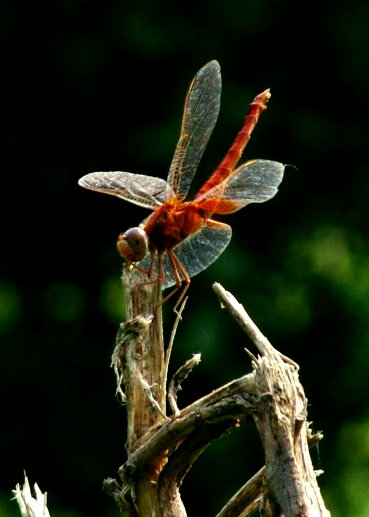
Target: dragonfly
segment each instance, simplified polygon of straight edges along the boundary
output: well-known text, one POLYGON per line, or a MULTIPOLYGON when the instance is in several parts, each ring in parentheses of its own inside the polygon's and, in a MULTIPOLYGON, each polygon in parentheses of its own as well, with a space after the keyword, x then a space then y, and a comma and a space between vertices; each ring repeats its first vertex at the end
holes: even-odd
POLYGON ((232 230, 230 226, 213 218, 213 216, 232 213, 251 203, 265 202, 275 195, 282 180, 285 166, 279 162, 261 159, 248 161, 236 167, 253 130, 271 95, 269 89, 256 96, 250 106, 242 127, 224 158, 191 201, 186 200, 193 179, 219 114, 221 90, 220 64, 214 59, 201 68, 192 80, 186 96, 180 135, 170 167, 167 180, 151 176, 121 171, 99 172, 90 173, 79 179, 79 185, 87 189, 112 195, 150 210, 151 214, 138 226, 129 229, 119 235, 117 243, 118 251, 128 265, 138 268, 146 277, 139 285, 159 283, 163 290, 175 286, 161 303, 165 302, 179 291, 174 310, 176 311, 190 286, 191 278, 207 268, 220 256, 231 240, 232 230))

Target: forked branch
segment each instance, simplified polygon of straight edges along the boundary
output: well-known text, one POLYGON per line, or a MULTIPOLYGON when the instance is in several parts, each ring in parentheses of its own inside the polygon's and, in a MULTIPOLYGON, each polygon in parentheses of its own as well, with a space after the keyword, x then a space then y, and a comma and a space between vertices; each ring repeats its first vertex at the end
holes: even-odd
POLYGON ((325 507, 316 478, 318 474, 314 471, 309 452, 309 441, 313 442, 321 439, 320 435, 312 436, 307 421, 307 400, 298 377, 298 365, 274 349, 267 339, 252 321, 244 309, 231 294, 226 291, 218 284, 214 284, 214 289, 220 298, 222 305, 226 307, 248 334, 261 354, 253 363, 256 384, 261 395, 253 416, 264 447, 265 457, 264 486, 261 506, 263 515, 281 515, 288 517, 330 516, 329 512, 325 507))
POLYGON ((154 326, 161 320, 157 313, 158 303, 153 309, 154 317, 137 315, 121 328, 115 355, 119 358, 117 371, 122 370, 121 377, 125 386, 129 419, 133 426, 128 428, 127 461, 119 470, 121 484, 114 480, 106 480, 105 487, 118 503, 122 511, 131 516, 186 517, 186 512, 180 496, 180 486, 185 476, 198 456, 211 442, 238 425, 242 418, 253 416, 265 450, 265 467, 243 486, 219 513, 218 517, 243 517, 260 505, 263 516, 282 515, 286 517, 328 516, 317 483, 308 448, 322 436, 312 434, 306 421, 307 401, 298 378, 298 366, 274 348, 251 320, 242 306, 217 283, 214 287, 222 303, 233 315, 252 340, 260 355, 252 359, 253 371, 221 387, 182 409, 177 406, 176 394, 181 383, 198 361, 198 357, 191 359, 179 369, 168 387, 164 384, 166 379, 165 353, 160 351, 161 366, 150 372, 150 383, 146 379, 150 353, 159 343, 148 340, 148 335, 161 336, 160 332, 147 331, 149 326, 154 326), (162 392, 167 393, 173 414, 167 417, 162 400, 162 392), (137 397, 131 390, 140 392, 141 405, 136 404, 137 397), (150 419, 143 415, 144 411, 151 413, 150 419))

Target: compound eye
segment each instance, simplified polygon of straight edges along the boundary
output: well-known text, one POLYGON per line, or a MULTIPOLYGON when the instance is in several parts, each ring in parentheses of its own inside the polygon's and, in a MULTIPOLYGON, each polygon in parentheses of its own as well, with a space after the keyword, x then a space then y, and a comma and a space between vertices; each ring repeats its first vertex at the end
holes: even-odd
POLYGON ((118 236, 117 247, 120 254, 123 258, 130 262, 134 262, 135 263, 141 261, 146 255, 148 251, 148 239, 145 231, 138 227, 133 227, 118 236))

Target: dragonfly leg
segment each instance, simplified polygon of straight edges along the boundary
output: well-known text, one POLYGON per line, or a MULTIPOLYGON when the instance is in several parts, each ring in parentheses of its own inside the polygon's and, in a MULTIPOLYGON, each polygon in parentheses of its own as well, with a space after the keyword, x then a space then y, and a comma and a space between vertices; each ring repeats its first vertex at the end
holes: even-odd
POLYGON ((177 308, 181 303, 190 285, 191 280, 185 268, 175 253, 171 250, 167 250, 168 257, 172 270, 173 275, 176 281, 176 286, 167 296, 161 303, 164 303, 182 288, 182 291, 176 302, 173 311, 178 314, 177 308), (184 285, 181 283, 184 282, 184 285))
POLYGON ((151 254, 151 258, 149 268, 148 270, 144 269, 135 263, 132 263, 133 267, 143 276, 147 278, 148 280, 143 281, 136 284, 136 289, 142 286, 147 285, 158 283, 163 283, 164 279, 164 275, 163 266, 162 255, 158 255, 158 272, 156 278, 152 280, 152 276, 154 267, 155 254, 151 254))
MULTIPOLYGON (((150 265, 147 271, 141 268, 135 264, 134 267, 144 276, 149 279, 144 281, 140 282, 135 285, 135 289, 148 285, 157 284, 155 283, 163 284, 165 277, 163 263, 163 253, 152 255, 150 265), (152 274, 154 267, 154 261, 157 257, 157 274, 156 278, 152 279, 152 274)), ((156 306, 156 310, 177 292, 181 288, 182 284, 182 279, 179 272, 182 272, 183 267, 175 256, 173 252, 168 252, 168 256, 170 263, 172 271, 173 276, 176 282, 176 287, 156 306)))
MULTIPOLYGON (((166 302, 182 288, 179 298, 176 302, 173 310, 178 314, 177 309, 184 297, 189 287, 191 280, 185 268, 175 253, 171 250, 167 250, 167 255, 176 284, 175 288, 158 304, 158 307, 166 302)), ((157 269, 158 273, 155 279, 151 279, 153 268, 153 264, 155 257, 153 255, 151 261, 148 272, 144 270, 135 264, 133 265, 140 273, 149 279, 141 282, 140 282, 135 285, 135 289, 139 288, 143 286, 157 283, 162 284, 165 279, 163 264, 163 254, 159 253, 157 256, 157 269)))

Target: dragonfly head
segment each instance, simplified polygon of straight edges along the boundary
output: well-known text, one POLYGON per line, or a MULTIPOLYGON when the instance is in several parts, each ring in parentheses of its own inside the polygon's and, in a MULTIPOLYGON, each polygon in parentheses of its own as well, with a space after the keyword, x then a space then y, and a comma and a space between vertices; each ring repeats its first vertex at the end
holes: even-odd
POLYGON ((142 228, 138 227, 133 227, 122 233, 118 236, 117 247, 120 254, 124 259, 130 262, 136 263, 141 261, 146 255, 148 251, 148 239, 146 233, 142 228))

